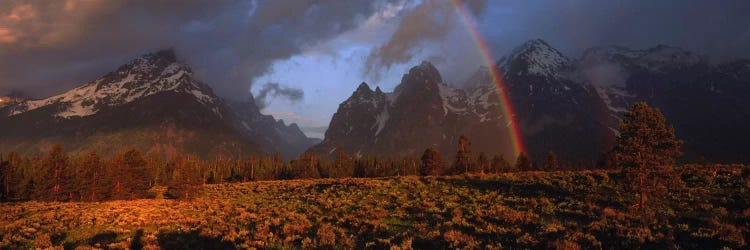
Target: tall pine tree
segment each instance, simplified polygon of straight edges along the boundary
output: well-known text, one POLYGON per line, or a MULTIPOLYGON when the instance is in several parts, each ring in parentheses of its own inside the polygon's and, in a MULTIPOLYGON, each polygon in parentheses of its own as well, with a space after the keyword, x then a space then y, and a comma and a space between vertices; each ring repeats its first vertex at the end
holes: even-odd
POLYGON ((528 157, 524 152, 521 152, 517 158, 515 166, 516 171, 530 171, 532 167, 532 163, 528 157))
POLYGON ((470 149, 471 144, 467 137, 461 135, 458 142, 459 146, 459 149, 456 155, 454 164, 453 165, 453 172, 458 174, 463 173, 467 173, 472 170, 473 164, 470 149))
POLYGON ((669 167, 675 163, 675 158, 682 155, 680 148, 683 142, 677 139, 673 128, 666 125, 666 119, 658 109, 650 107, 646 102, 637 102, 628 110, 620 124, 619 130, 620 134, 616 139, 616 144, 612 151, 614 164, 620 166, 630 183, 630 187, 639 194, 639 206, 641 210, 645 209, 647 195, 658 185, 662 182, 651 177, 659 176, 653 172, 658 168, 669 167))

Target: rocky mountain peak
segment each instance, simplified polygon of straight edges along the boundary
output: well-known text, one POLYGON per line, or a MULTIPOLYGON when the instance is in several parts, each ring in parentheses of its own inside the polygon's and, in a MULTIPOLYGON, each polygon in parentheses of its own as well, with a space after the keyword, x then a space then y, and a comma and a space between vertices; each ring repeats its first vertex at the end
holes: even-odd
POLYGON ((556 77, 558 71, 570 64, 570 60, 557 50, 541 39, 527 41, 527 42, 515 48, 512 53, 500 59, 497 65, 506 75, 528 75, 537 76, 545 78, 552 78, 556 77))
POLYGON ((377 95, 381 95, 385 93, 378 87, 380 86, 376 87, 375 92, 377 95))
POLYGON ((418 74, 418 77, 425 77, 434 80, 438 82, 442 82, 442 78, 439 72, 436 68, 431 62, 427 61, 422 61, 419 65, 412 67, 407 75, 417 76, 418 74))
POLYGON ((181 70, 192 74, 192 70, 187 66, 178 62, 174 50, 170 49, 166 49, 143 55, 129 62, 117 69, 118 70, 112 73, 134 73, 146 75, 157 76, 166 69, 175 70, 181 70))
POLYGON ((437 96, 438 92, 439 92, 438 85, 443 82, 442 77, 437 69, 429 61, 423 61, 422 63, 411 68, 408 73, 403 76, 401 82, 394 91, 395 97, 397 97, 403 93, 407 93, 409 95, 414 92, 437 96))
POLYGON ((362 82, 355 91, 354 94, 357 95, 361 95, 370 96, 374 93, 367 83, 366 82, 362 82))

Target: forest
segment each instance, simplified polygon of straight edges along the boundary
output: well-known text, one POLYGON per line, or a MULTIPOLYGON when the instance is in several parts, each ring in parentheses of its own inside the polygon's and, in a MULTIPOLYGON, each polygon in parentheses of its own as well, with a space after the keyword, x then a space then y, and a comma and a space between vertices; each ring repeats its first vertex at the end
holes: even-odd
MULTIPOLYGON (((152 198, 158 197, 175 198, 191 198, 199 185, 249 181, 329 178, 400 176, 417 175, 445 175, 471 173, 483 173, 487 174, 526 171, 582 170, 592 168, 584 165, 558 161, 554 153, 550 152, 542 164, 534 164, 523 154, 512 164, 502 156, 496 155, 490 157, 481 152, 475 159, 468 150, 459 150, 457 161, 451 164, 443 164, 439 155, 433 149, 427 149, 422 159, 414 157, 390 158, 372 156, 357 158, 340 149, 333 159, 323 158, 313 151, 307 151, 297 159, 285 161, 278 155, 252 156, 240 159, 223 157, 207 160, 194 155, 178 154, 166 157, 162 155, 144 153, 136 149, 130 149, 105 159, 93 151, 76 154, 66 153, 61 145, 53 145, 46 155, 21 155, 14 153, 0 154, 2 192, 0 200, 7 201, 39 200, 44 201, 95 201, 152 198)), ((467 144, 468 140, 462 137, 462 143, 467 144)))

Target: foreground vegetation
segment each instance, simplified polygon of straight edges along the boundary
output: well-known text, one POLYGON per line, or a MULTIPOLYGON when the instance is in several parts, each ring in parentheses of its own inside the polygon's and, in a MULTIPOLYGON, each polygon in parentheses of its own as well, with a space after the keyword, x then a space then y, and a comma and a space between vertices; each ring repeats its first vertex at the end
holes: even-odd
POLYGON ((144 200, 97 202, 29 202, 0 204, 0 248, 20 248, 62 246, 66 248, 85 247, 114 248, 179 248, 183 247, 220 249, 243 248, 426 248, 430 249, 453 248, 541 248, 564 249, 589 248, 681 248, 686 249, 747 248, 750 225, 750 166, 706 166, 692 165, 677 167, 676 180, 661 196, 647 200, 648 209, 634 209, 632 205, 640 203, 636 194, 620 183, 626 178, 618 171, 539 172, 437 177, 397 177, 362 179, 336 179, 273 181, 202 185, 200 196, 185 200, 144 200))

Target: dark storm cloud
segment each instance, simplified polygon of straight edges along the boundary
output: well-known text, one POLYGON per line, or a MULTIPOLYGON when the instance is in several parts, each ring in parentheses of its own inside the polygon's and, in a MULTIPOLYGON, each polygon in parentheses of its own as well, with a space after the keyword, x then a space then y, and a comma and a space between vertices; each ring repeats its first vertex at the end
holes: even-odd
POLYGON ((257 106, 261 109, 265 108, 269 103, 268 97, 280 97, 285 98, 293 102, 301 101, 304 97, 304 93, 303 90, 295 88, 283 86, 278 83, 265 83, 254 98, 257 106))
MULTIPOLYGON (((455 12, 454 1, 450 0, 425 0, 410 12, 404 15, 396 31, 385 44, 380 47, 373 50, 368 56, 365 63, 365 74, 372 75, 377 79, 380 71, 384 68, 388 68, 395 64, 399 64, 408 62, 426 42, 444 40, 451 31, 457 26, 458 18, 455 12)), ((468 0, 466 1, 457 1, 466 6, 475 15, 481 14, 487 4, 486 0, 468 0)))
MULTIPOLYGON (((646 49, 662 44, 683 48, 708 57, 711 61, 718 62, 740 58, 750 58, 750 18, 747 14, 750 10, 750 1, 742 0, 698 1, 653 1, 645 0, 623 1, 575 0, 555 1, 490 1, 466 2, 467 9, 475 13, 479 28, 492 49, 493 56, 497 59, 517 46, 531 39, 541 38, 571 58, 578 58, 586 48, 603 45, 619 45, 636 49, 646 49)), ((404 16, 396 31, 385 44, 371 52, 365 63, 365 73, 377 78, 378 73, 392 65, 410 62, 418 55, 435 61, 436 65, 450 82, 456 83, 483 64, 474 42, 466 38, 456 38, 455 34, 467 35, 464 25, 457 25, 451 4, 447 1, 424 1, 404 16), (430 48, 430 43, 440 44, 430 48)))
POLYGON ((232 98, 242 98, 249 94, 249 86, 253 79, 267 72, 272 63, 300 53, 303 49, 355 27, 388 0, 373 1, 367 0, 340 1, 336 0, 317 1, 313 0, 238 1, 230 0, 205 1, 201 0, 167 1, 149 1, 101 0, 81 1, 12 0, 0 2, 0 93, 12 90, 22 90, 38 97, 56 93, 97 77, 140 54, 168 47, 176 48, 179 59, 189 63, 200 77, 213 86, 218 94, 232 98))
MULTIPOLYGON (((150 0, 5 0, 0 2, 0 94, 16 90, 38 97, 54 94, 97 77, 140 54, 169 47, 176 49, 179 59, 190 64, 199 78, 212 85, 218 94, 235 99, 247 97, 249 86, 255 78, 266 73, 273 62, 286 59, 357 26, 387 2, 394 2, 398 0, 279 0, 261 1, 217 0, 213 1, 195 0, 170 1, 150 0)), ((463 2, 468 11, 475 15, 480 29, 487 39, 496 58, 528 39, 541 38, 571 57, 578 57, 583 50, 592 46, 614 44, 640 49, 662 44, 681 47, 720 60, 750 57, 750 1, 741 0, 693 1, 608 1, 586 0, 536 1, 498 1, 472 0, 463 2)), ((463 71, 476 68, 482 63, 471 40, 460 36, 463 26, 458 24, 450 0, 415 1, 416 7, 404 11, 393 35, 365 59, 365 71, 375 75, 391 65, 410 62, 416 54, 436 59, 439 68, 452 80, 463 71)))
POLYGON ((646 0, 622 1, 573 0, 556 1, 512 1, 492 2, 484 15, 481 28, 492 46, 496 57, 529 39, 541 38, 571 57, 576 58, 587 48, 600 45, 620 45, 636 49, 645 49, 661 44, 679 47, 707 56, 716 61, 750 57, 750 18, 747 14, 750 10, 750 1, 741 0, 693 1, 652 1, 646 0))

